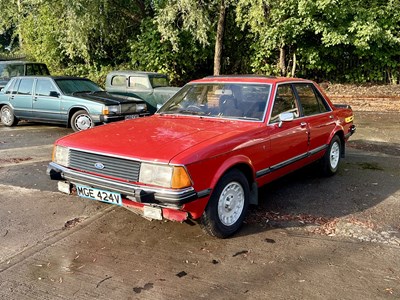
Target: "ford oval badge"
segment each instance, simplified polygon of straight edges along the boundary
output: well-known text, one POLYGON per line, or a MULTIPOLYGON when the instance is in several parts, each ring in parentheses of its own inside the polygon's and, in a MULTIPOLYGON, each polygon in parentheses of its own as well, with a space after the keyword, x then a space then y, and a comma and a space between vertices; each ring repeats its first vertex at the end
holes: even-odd
POLYGON ((95 168, 100 169, 100 170, 105 168, 105 167, 101 162, 97 162, 94 164, 95 168))

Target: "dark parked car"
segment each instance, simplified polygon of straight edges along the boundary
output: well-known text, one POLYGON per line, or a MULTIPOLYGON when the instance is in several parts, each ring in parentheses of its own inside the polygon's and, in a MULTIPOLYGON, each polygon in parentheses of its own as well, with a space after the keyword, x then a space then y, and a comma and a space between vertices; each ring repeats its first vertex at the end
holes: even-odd
POLYGON ((150 113, 155 113, 156 110, 170 98, 181 88, 177 87, 173 87, 169 86, 167 75, 153 72, 131 71, 113 71, 108 74, 106 80, 106 90, 112 94, 116 94, 136 97, 140 98, 146 102, 150 113))
POLYGON ((0 93, 0 112, 1 122, 7 126, 12 126, 17 124, 19 120, 24 120, 39 121, 51 123, 61 123, 72 127, 74 131, 84 130, 92 127, 96 124, 106 123, 148 115, 146 103, 142 100, 137 98, 111 95, 102 89, 89 79, 76 77, 28 76, 12 78, 6 86, 0 93))
POLYGON ((352 109, 348 105, 334 106, 320 88, 312 81, 295 78, 277 78, 257 76, 223 76, 205 78, 191 82, 185 86, 152 116, 133 121, 122 122, 67 136, 56 141, 53 156, 53 162, 49 164, 48 173, 52 179, 62 180, 58 185, 59 190, 66 193, 76 192, 79 196, 127 207, 152 219, 168 219, 182 222, 186 220, 198 220, 207 232, 218 237, 226 237, 237 231, 244 220, 249 204, 257 204, 257 188, 313 162, 320 161, 323 174, 332 175, 338 171, 340 160, 345 154, 346 142, 355 130, 352 109))
POLYGON ((21 61, 0 61, 0 89, 4 87, 12 77, 18 76, 37 75, 50 75, 49 71, 45 63, 41 63, 21 61))

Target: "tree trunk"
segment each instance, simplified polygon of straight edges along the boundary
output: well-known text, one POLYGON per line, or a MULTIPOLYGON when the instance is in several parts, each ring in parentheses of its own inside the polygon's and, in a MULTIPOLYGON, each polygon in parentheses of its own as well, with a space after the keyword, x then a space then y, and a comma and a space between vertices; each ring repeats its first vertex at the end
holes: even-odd
POLYGON ((17 31, 18 33, 19 49, 22 49, 23 40, 21 30, 22 11, 22 7, 21 0, 17 0, 18 16, 18 23, 17 27, 18 27, 17 31))
POLYGON ((286 67, 285 58, 286 54, 285 47, 283 44, 280 48, 280 52, 279 67, 280 75, 282 76, 286 76, 286 67))
POLYGON ((225 0, 221 0, 220 4, 219 17, 217 26, 217 30, 215 46, 214 61, 214 75, 220 75, 221 69, 221 61, 222 53, 223 39, 225 23, 226 8, 225 4, 225 0))
POLYGON ((291 77, 294 77, 295 75, 297 60, 296 54, 294 51, 293 56, 293 62, 291 74, 291 77))

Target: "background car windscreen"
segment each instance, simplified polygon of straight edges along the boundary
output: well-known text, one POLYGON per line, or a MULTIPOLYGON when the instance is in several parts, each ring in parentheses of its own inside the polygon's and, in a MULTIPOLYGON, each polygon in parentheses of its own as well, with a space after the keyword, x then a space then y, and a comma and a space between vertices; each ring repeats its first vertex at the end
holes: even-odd
POLYGON ((59 79, 55 80, 61 91, 65 94, 70 94, 82 92, 89 92, 104 91, 101 88, 91 81, 90 80, 68 79, 59 79))
POLYGON ((24 66, 20 64, 16 64, 2 65, 0 63, 0 78, 3 79, 8 79, 15 76, 24 75, 24 66))

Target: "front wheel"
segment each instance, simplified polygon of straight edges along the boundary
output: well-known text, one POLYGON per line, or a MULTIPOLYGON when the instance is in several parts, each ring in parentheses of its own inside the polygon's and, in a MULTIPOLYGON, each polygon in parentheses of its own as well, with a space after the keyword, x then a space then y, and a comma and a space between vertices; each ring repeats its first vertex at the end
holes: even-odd
POLYGON ((1 109, 0 114, 1 121, 4 125, 9 127, 17 125, 18 121, 18 120, 14 115, 12 108, 8 105, 4 105, 1 109))
POLYGON ((231 170, 224 175, 219 181, 212 194, 200 221, 202 228, 210 235, 220 238, 225 238, 236 232, 242 224, 246 214, 249 203, 249 184, 244 174, 237 170, 231 170))
POLYGON ((335 174, 338 170, 341 157, 342 148, 342 144, 340 139, 336 134, 332 139, 326 152, 323 158, 322 159, 322 168, 323 174, 327 176, 331 176, 335 174))
POLYGON ((72 115, 71 120, 71 126, 74 131, 80 131, 95 127, 94 126, 94 123, 92 119, 88 113, 84 110, 79 110, 72 115))

